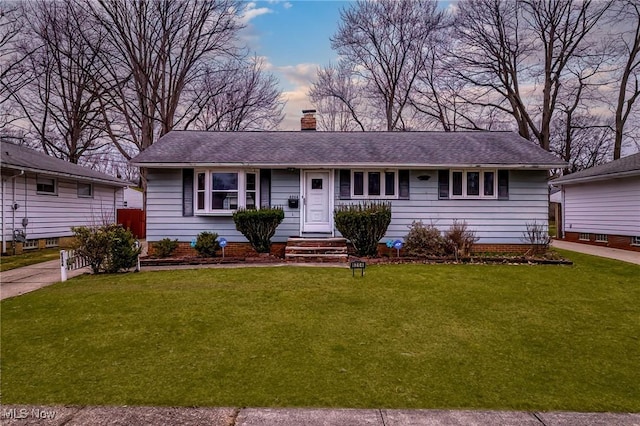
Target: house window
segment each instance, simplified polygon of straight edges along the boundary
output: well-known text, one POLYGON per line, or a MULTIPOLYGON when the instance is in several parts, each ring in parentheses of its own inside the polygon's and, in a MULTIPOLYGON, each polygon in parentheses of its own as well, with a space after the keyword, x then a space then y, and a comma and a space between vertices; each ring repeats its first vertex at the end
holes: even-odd
POLYGON ((595 241, 598 242, 608 242, 608 235, 604 234, 596 234, 595 237, 595 241))
MULTIPOLYGON (((452 170, 450 178, 451 183, 450 194, 450 198, 495 198, 498 191, 498 181, 495 170, 452 170)), ((439 194, 442 196, 442 189, 439 194)))
POLYGON ((197 214, 207 214, 230 213, 240 208, 254 209, 258 206, 259 192, 258 185, 259 177, 257 172, 250 172, 219 170, 202 170, 195 173, 195 209, 197 214))
POLYGON ((36 189, 37 193, 42 194, 57 195, 56 184, 56 179, 37 176, 36 181, 36 189))
POLYGON ((634 246, 640 246, 640 236, 632 236, 631 239, 631 245, 634 246))
POLYGON ((32 240, 27 240, 24 242, 23 243, 23 250, 37 249, 38 247, 38 240, 36 239, 30 239, 32 240))
POLYGON ((397 198, 398 190, 398 171, 391 171, 374 170, 370 171, 352 171, 352 180, 353 184, 351 198, 397 198))
POLYGON ((59 238, 48 238, 46 239, 45 240, 45 246, 46 248, 50 248, 59 246, 59 238))
POLYGON ((579 236, 579 240, 584 241, 590 241, 590 234, 588 233, 580 233, 579 236))
POLYGON ((91 183, 84 183, 78 182, 77 185, 77 196, 80 198, 92 198, 93 196, 93 187, 91 183))

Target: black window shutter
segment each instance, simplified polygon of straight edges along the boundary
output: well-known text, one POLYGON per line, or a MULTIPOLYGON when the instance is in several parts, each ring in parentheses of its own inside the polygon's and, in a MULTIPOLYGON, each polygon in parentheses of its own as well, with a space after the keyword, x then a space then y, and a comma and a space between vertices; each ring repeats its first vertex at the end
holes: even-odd
POLYGON ((498 170, 498 199, 509 199, 509 170, 498 170))
POLYGON ((347 169, 342 169, 339 171, 340 187, 340 199, 350 199, 351 193, 351 186, 350 188, 351 183, 350 179, 351 175, 351 171, 347 169))
POLYGON ((271 169, 260 169, 260 208, 267 208, 271 207, 271 169))
POLYGON ((182 194, 183 203, 182 210, 182 216, 194 216, 194 169, 182 169, 182 185, 183 189, 182 194))
POLYGON ((449 170, 438 170, 438 189, 439 187, 438 198, 441 199, 449 199, 449 170))
POLYGON ((399 170, 398 174, 399 178, 399 198, 404 199, 410 199, 410 171, 408 170, 399 170))

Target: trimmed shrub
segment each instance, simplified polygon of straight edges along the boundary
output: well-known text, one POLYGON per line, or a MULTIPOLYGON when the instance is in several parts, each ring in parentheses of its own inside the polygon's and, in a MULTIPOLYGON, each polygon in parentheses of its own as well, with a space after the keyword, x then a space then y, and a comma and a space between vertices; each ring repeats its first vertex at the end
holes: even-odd
POLYGON ((271 240, 277 228, 284 219, 284 209, 277 207, 272 208, 250 209, 239 209, 233 215, 233 217, 237 230, 243 234, 258 253, 270 253, 271 240))
POLYGON ((433 224, 426 225, 421 221, 414 221, 409 228, 409 232, 405 238, 405 250, 407 255, 420 257, 429 256, 440 256, 446 254, 446 248, 447 244, 440 232, 433 224))
POLYGON ((111 273, 115 273, 135 266, 141 249, 135 247, 136 240, 131 232, 116 224, 112 224, 98 227, 72 227, 75 239, 74 249, 77 255, 87 258, 94 274, 102 272, 111 273))
POLYGON ((175 250, 178 246, 178 239, 172 240, 168 238, 164 238, 154 244, 154 251, 157 257, 164 258, 169 257, 175 250))
POLYGON ((469 230, 466 221, 459 222, 455 219, 450 228, 446 231, 444 236, 450 253, 455 254, 456 258, 461 257, 468 256, 471 252, 473 246, 479 239, 476 235, 475 231, 469 230))
POLYGON ((194 248, 200 256, 207 257, 216 257, 216 251, 220 249, 220 245, 217 239, 218 235, 217 233, 207 232, 205 231, 198 234, 194 248))
POLYGON ((365 202, 365 203, 349 205, 342 205, 335 208, 334 215, 335 224, 339 232, 353 244, 359 256, 376 256, 378 243, 382 239, 386 232, 391 220, 391 205, 387 202, 365 202))

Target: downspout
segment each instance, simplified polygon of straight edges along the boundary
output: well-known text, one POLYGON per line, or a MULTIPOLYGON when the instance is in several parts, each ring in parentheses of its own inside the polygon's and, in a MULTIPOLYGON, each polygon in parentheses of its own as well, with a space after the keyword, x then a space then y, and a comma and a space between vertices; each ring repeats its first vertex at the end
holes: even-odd
MULTIPOLYGON (((12 238, 14 250, 14 255, 16 254, 15 251, 15 213, 18 207, 16 200, 16 191, 15 178, 25 175, 25 171, 20 169, 20 173, 12 176, 10 178, 12 181, 12 203, 11 207, 12 211, 12 238)), ((3 242, 4 244, 4 237, 3 242)))

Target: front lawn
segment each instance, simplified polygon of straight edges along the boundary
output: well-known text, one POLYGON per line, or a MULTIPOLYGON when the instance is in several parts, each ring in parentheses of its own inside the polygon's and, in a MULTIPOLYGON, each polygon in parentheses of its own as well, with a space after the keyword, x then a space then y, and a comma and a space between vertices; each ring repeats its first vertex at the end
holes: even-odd
POLYGON ((575 266, 391 265, 368 267, 365 278, 352 278, 349 269, 292 267, 280 268, 213 269, 80 277, 33 293, 1 302, 2 403, 117 405, 381 407, 604 411, 640 411, 640 266, 566 252, 575 266))

